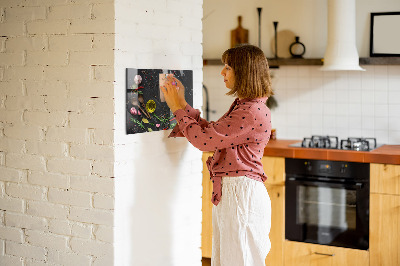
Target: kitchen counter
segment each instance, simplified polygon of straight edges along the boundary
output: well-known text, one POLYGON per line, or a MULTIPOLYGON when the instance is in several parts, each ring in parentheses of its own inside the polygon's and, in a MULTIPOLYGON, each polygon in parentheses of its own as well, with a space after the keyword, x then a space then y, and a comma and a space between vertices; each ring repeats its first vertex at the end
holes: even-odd
POLYGON ((363 151, 342 150, 330 149, 291 147, 289 145, 300 142, 302 140, 270 140, 264 151, 264 156, 282 157, 289 158, 313 159, 320 160, 329 160, 340 161, 357 162, 372 163, 395 164, 400 165, 400 145, 383 145, 369 152, 363 151))

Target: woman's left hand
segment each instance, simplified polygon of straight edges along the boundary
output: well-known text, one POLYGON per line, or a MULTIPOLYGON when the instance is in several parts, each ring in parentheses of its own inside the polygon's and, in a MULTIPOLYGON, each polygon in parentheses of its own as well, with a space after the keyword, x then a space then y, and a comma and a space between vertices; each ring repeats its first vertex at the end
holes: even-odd
POLYGON ((167 104, 173 113, 177 110, 185 108, 185 106, 181 106, 180 99, 179 95, 178 94, 179 87, 177 82, 176 82, 174 78, 170 77, 168 77, 164 85, 161 89, 163 93, 167 104))

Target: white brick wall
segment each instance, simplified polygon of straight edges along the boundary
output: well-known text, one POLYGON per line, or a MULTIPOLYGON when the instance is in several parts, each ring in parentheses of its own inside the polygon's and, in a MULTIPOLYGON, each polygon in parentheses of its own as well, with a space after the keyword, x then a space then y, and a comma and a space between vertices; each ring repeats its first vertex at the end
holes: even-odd
POLYGON ((194 94, 194 107, 199 108, 201 104, 202 72, 202 0, 158 0, 154 1, 140 0, 135 1, 125 0, 116 0, 115 13, 116 20, 115 29, 115 50, 115 114, 114 118, 115 136, 115 160, 114 171, 116 182, 115 202, 114 237, 115 249, 114 264, 126 266, 135 265, 201 265, 201 189, 202 174, 201 153, 190 145, 185 139, 167 139, 169 131, 165 131, 142 134, 126 135, 125 122, 125 68, 147 68, 186 69, 193 70, 194 94))
POLYGON ((1 0, 0 5, 0 102, 0 265, 112 265, 113 251, 114 169, 113 130, 114 98, 114 0, 109 0, 1 0))

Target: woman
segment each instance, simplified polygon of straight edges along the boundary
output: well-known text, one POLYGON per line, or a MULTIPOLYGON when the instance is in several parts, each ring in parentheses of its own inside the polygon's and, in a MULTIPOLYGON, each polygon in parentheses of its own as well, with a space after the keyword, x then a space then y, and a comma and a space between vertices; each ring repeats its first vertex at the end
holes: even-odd
POLYGON ((270 249, 269 235, 271 219, 271 203, 266 189, 263 183, 266 179, 261 162, 264 149, 269 140, 271 127, 270 111, 266 105, 266 100, 272 93, 268 64, 266 58, 260 49, 251 45, 244 45, 226 50, 222 56, 222 61, 225 65, 221 72, 226 86, 229 90, 228 95, 232 95, 237 97, 228 111, 217 122, 208 122, 200 117, 200 111, 194 109, 185 102, 184 95, 184 88, 181 82, 171 76, 162 90, 167 103, 178 123, 169 137, 185 136, 191 144, 202 151, 214 151, 214 155, 208 159, 207 164, 213 184, 213 193, 212 197, 213 207, 213 240, 212 265, 232 266, 237 265, 265 265, 265 259, 270 249))

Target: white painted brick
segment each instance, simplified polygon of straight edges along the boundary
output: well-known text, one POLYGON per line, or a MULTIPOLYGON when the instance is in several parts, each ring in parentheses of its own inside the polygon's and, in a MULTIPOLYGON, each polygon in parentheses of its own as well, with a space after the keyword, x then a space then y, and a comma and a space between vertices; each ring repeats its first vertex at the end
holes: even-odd
POLYGON ((24 155, 10 153, 6 155, 6 166, 9 167, 21 169, 28 169, 33 170, 44 171, 46 167, 45 161, 43 157, 42 156, 34 155, 22 154, 24 155))
POLYGON ((89 129, 90 143, 92 143, 100 145, 113 145, 114 143, 114 130, 104 129, 89 129))
POLYGON ((47 48, 47 44, 46 39, 44 36, 30 36, 28 37, 24 36, 20 36, 18 37, 8 37, 5 43, 5 48, 7 52, 17 52, 26 50, 27 51, 42 51, 46 49, 47 48))
POLYGON ((88 160, 68 159, 61 159, 55 158, 53 159, 49 159, 47 165, 49 173, 50 172, 69 174, 84 175, 90 175, 92 167, 92 162, 88 160))
POLYGON ((52 52, 46 51, 28 51, 26 57, 26 65, 29 66, 64 66, 68 64, 68 55, 67 51, 50 51, 52 52))
POLYGON ((1 54, 3 52, 5 52, 5 43, 7 39, 7 37, 0 37, 0 50, 1 54))
POLYGON ((115 45, 115 34, 94 34, 93 37, 93 49, 96 50, 105 50, 114 49, 115 45))
MULTIPOLYGON (((0 225, 3 226, 5 225, 5 220, 4 215, 5 217, 5 211, 1 210, 0 211, 0 225)), ((0 254, 2 254, 1 249, 1 241, 0 244, 0 254)))
POLYGON ((95 208, 102 209, 113 210, 114 208, 114 197, 112 196, 98 194, 94 194, 96 195, 93 195, 93 207, 95 208))
POLYGON ((77 97, 107 97, 112 98, 114 93, 114 86, 112 82, 98 82, 94 81, 90 82, 81 82, 71 81, 69 86, 70 92, 70 96, 77 97))
POLYGON ((70 0, 30 0, 28 1, 24 1, 24 5, 27 6, 42 6, 59 5, 63 5, 67 4, 72 1, 70 0))
POLYGON ((83 34, 85 35, 67 35, 69 36, 53 35, 49 36, 49 50, 52 51, 88 51, 92 50, 92 46, 94 45, 92 41, 93 40, 93 36, 88 34, 83 34))
POLYGON ((61 265, 65 265, 84 266, 91 266, 91 257, 87 255, 79 254, 80 252, 76 253, 59 251, 49 249, 48 254, 48 262, 51 264, 56 263, 54 264, 61 265))
POLYGON ((21 6, 17 8, 6 8, 5 11, 5 21, 8 22, 28 21, 41 19, 45 19, 46 17, 46 8, 42 6, 33 7, 29 7, 21 6))
POLYGON ((22 96, 23 90, 23 83, 20 81, 7 81, 9 82, 4 81, 2 82, 0 82, 0 95, 15 96, 22 96))
POLYGON ((84 106, 84 100, 79 98, 65 98, 57 96, 47 96, 46 99, 46 108, 49 110, 56 111, 81 112, 81 107, 84 106))
POLYGON ((26 175, 25 174, 23 171, 16 169, 4 167, 0 167, 0 179, 1 181, 5 181, 16 182, 16 183, 21 181, 22 176, 26 175))
POLYGON ((76 128, 92 128, 109 129, 113 129, 113 113, 108 113, 86 114, 81 114, 71 113, 70 116, 70 126, 76 128))
POLYGON ((5 101, 5 106, 7 110, 39 110, 43 111, 46 110, 45 103, 45 98, 42 96, 28 96, 30 97, 24 96, 7 96, 6 100, 5 101))
POLYGON ((0 65, 3 66, 22 66, 24 62, 23 57, 23 53, 21 52, 17 52, 15 53, 0 53, 0 65))
POLYGON ((58 250, 65 250, 69 247, 67 245, 68 237, 44 232, 35 230, 25 230, 26 238, 26 242, 34 246, 44 247, 46 248, 58 250))
POLYGON ((71 225, 69 221, 68 220, 52 219, 50 220, 49 221, 49 231, 52 233, 60 235, 67 235, 67 236, 71 235, 71 225))
POLYGON ((65 175, 52 173, 45 172, 29 171, 27 179, 30 184, 45 186, 57 188, 65 188, 63 189, 69 188, 69 177, 65 175))
POLYGON ((6 127, 4 128, 4 132, 5 136, 11 138, 11 139, 28 140, 40 140, 42 139, 44 134, 42 128, 35 126, 9 126, 11 127, 6 127))
POLYGON ((0 150, 5 151, 3 152, 17 153, 21 153, 24 151, 25 147, 25 141, 23 140, 18 140, 7 138, 0 138, 0 150))
POLYGON ((67 87, 65 82, 60 82, 56 81, 50 82, 47 81, 35 82, 26 81, 25 84, 26 91, 28 96, 30 97, 35 96, 56 96, 61 98, 65 98, 67 95, 67 87))
POLYGON ((100 176, 105 177, 113 177, 114 175, 114 163, 109 161, 99 161, 97 160, 93 162, 93 173, 100 176))
POLYGON ((6 188, 6 193, 10 196, 15 198, 19 198, 37 200, 44 200, 46 197, 46 191, 44 187, 39 186, 35 186, 27 184, 7 183, 6 188))
POLYGON ((80 238, 84 238, 88 239, 92 237, 92 226, 91 224, 87 224, 77 222, 72 224, 72 236, 78 237, 80 238))
POLYGON ((104 266, 113 265, 114 263, 113 259, 114 259, 113 251, 112 248, 109 252, 100 257, 96 257, 94 261, 93 262, 93 266, 104 266))
POLYGON ((64 190, 54 188, 50 188, 48 192, 48 198, 50 202, 62 204, 66 205, 70 205, 84 207, 90 207, 91 200, 91 196, 89 193, 85 192, 75 191, 70 189, 64 190))
POLYGON ((71 176, 70 179, 70 184, 72 189, 81 190, 83 191, 94 192, 105 194, 113 195, 114 193, 114 178, 106 178, 91 176, 71 176))
POLYGON ((83 34, 94 33, 109 34, 114 33, 114 19, 106 20, 101 20, 79 19, 73 19, 70 26, 69 33, 72 34, 83 34))
POLYGON ((2 121, 11 124, 22 124, 22 116, 23 112, 22 110, 14 111, 2 110, 2 112, 0 112, 0 121, 2 121))
POLYGON ((92 70, 90 66, 74 66, 56 67, 52 67, 48 66, 50 67, 45 67, 44 72, 44 77, 49 81, 67 81, 71 80, 78 81, 89 81, 91 77, 92 70))
POLYGON ((0 226, 0 239, 13 241, 18 243, 22 243, 23 241, 23 235, 24 235, 22 230, 17 228, 5 226, 0 226))
POLYGON ((71 206, 70 211, 68 218, 71 220, 82 222, 98 224, 103 225, 107 225, 112 226, 113 224, 113 212, 111 211, 94 209, 90 209, 71 206))
POLYGON ((0 261, 2 264, 0 265, 9 266, 16 266, 21 265, 19 266, 24 266, 24 264, 23 260, 21 260, 20 256, 2 255, 0 253, 0 261))
POLYGON ((33 201, 27 201, 27 214, 29 214, 35 216, 51 218, 53 218, 63 219, 67 218, 69 211, 69 207, 62 205, 45 202, 33 201))
POLYGON ((190 42, 186 42, 181 45, 182 53, 184 55, 201 56, 202 54, 203 49, 201 44, 197 43, 190 42))
POLYGON ((5 166, 5 154, 7 153, 3 152, 0 152, 0 166, 5 166))
POLYGON ((98 81, 103 81, 110 82, 114 81, 114 67, 112 66, 95 66, 94 69, 94 78, 98 81))
POLYGON ((27 110, 24 114, 24 119, 27 123, 28 125, 49 126, 64 126, 68 124, 68 113, 66 112, 53 112, 55 111, 50 112, 28 111, 27 110))
POLYGON ((100 256, 108 255, 112 253, 113 247, 113 245, 109 243, 102 242, 91 240, 77 238, 73 237, 70 242, 71 248, 74 251, 78 252, 99 257, 100 256))
MULTIPOLYGON (((104 52, 104 50, 86 51, 70 52, 70 62, 69 60, 70 65, 80 65, 84 66, 89 65, 113 65, 114 59, 114 53, 112 49, 111 48, 108 52, 104 52)), ((6 65, 6 63, 3 64, 6 65)), ((1 54, 0 57, 1 59, 1 54)))
MULTIPOLYGON (((49 11, 48 15, 48 19, 53 20, 58 20, 63 19, 61 20, 78 19, 90 19, 90 5, 86 4, 74 4, 74 5, 52 6, 51 5, 49 11)), ((87 2, 85 1, 79 1, 85 3, 87 2)))
POLYGON ((82 144, 87 142, 88 139, 87 130, 82 128, 76 128, 56 127, 53 127, 49 128, 46 134, 46 138, 45 139, 49 141, 60 141, 65 142, 78 143, 82 144))
POLYGON ((6 254, 12 255, 20 257, 31 258, 39 260, 45 260, 46 254, 46 249, 42 247, 30 246, 32 245, 25 244, 21 244, 10 241, 6 241, 6 254))
POLYGON ((41 217, 37 217, 29 215, 21 214, 10 212, 6 212, 5 217, 5 224, 8 226, 25 229, 41 230, 45 230, 48 228, 48 224, 46 219, 41 217))
POLYGON ((32 154, 48 156, 63 157, 66 155, 68 147, 67 144, 58 142, 45 142, 31 141, 27 141, 26 144, 26 151, 28 154, 32 154))
POLYGON ((98 145, 93 144, 85 145, 78 145, 72 144, 70 148, 70 156, 75 158, 82 159, 89 159, 98 160, 113 161, 114 157, 114 153, 113 148, 112 146, 98 145))
POLYGON ((0 210, 10 211, 22 213, 24 208, 24 202, 22 199, 18 199, 9 197, 5 197, 0 200, 0 210))
MULTIPOLYGON (((79 101, 78 108, 79 106, 79 112, 84 113, 89 113, 93 114, 100 113, 113 113, 114 111, 114 100, 111 98, 108 99, 106 98, 90 97, 92 98, 82 98, 78 99, 79 101)), ((74 98, 70 99, 73 100, 74 98)))
POLYGON ((94 233, 97 240, 104 241, 104 242, 113 243, 113 232, 114 228, 109 226, 98 226, 94 233))
POLYGON ((5 81, 16 80, 40 81, 43 80, 44 75, 44 71, 43 68, 39 67, 21 66, 15 66, 11 68, 6 68, 4 72, 4 77, 5 81))
POLYGON ((50 265, 46 262, 44 261, 39 261, 31 259, 25 259, 25 266, 47 266, 50 265))
POLYGON ((67 34, 68 30, 69 22, 66 20, 55 20, 50 22, 48 21, 37 21, 27 22, 27 30, 28 34, 39 34, 37 35, 44 34, 67 34))
POLYGON ((114 3, 110 2, 110 3, 99 4, 95 4, 94 3, 92 12, 93 16, 93 19, 99 19, 103 20, 105 19, 110 20, 114 20, 115 15, 114 8, 114 3))
POLYGON ((20 22, 9 22, 11 23, 3 22, 5 23, 0 23, 0 31, 2 36, 20 36, 24 34, 24 24, 20 22))

